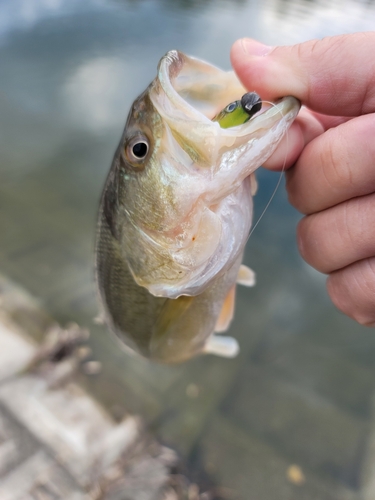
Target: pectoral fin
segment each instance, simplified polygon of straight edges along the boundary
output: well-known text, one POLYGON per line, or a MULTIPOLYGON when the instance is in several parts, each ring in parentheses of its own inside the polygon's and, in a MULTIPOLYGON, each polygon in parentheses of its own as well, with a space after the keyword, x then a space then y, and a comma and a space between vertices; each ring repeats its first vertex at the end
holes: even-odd
POLYGON ((256 178, 256 174, 254 173, 253 172, 250 176, 251 180, 251 195, 254 196, 255 196, 256 193, 258 188, 258 183, 256 178))
POLYGON ((205 345, 204 352, 207 354, 212 354, 223 357, 232 358, 238 355, 239 350, 239 346, 237 341, 233 337, 212 335, 207 341, 205 345))
POLYGON ((235 284, 229 291, 225 299, 219 316, 215 328, 215 332, 223 332, 227 330, 232 319, 234 314, 235 298, 235 284))
POLYGON ((238 273, 236 282, 241 285, 251 287, 255 285, 256 283, 256 277, 254 271, 252 270, 248 267, 244 265, 241 265, 238 273))

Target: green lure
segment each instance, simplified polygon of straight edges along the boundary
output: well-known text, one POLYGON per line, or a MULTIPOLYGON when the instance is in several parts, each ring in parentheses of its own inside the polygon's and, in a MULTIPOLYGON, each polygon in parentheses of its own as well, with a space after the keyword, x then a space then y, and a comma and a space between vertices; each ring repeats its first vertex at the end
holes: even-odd
POLYGON ((262 105, 261 97, 254 92, 250 92, 243 95, 241 99, 230 103, 211 120, 217 122, 218 122, 221 128, 228 128, 238 126, 246 122, 257 112, 261 109, 262 105))

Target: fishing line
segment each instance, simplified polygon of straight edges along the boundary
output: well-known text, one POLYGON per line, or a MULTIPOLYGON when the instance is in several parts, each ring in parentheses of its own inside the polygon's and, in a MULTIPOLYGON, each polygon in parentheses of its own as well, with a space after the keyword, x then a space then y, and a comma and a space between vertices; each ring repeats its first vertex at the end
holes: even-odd
MULTIPOLYGON (((283 164, 277 183, 271 196, 265 207, 262 212, 257 221, 251 229, 248 236, 247 240, 248 240, 263 217, 265 213, 269 207, 272 201, 275 196, 278 189, 281 183, 282 177, 285 170, 287 156, 289 144, 289 130, 287 130, 286 135, 286 150, 284 158, 283 164)), ((278 108, 278 105, 273 103, 269 101, 261 101, 277 108, 278 108)), ((278 109, 279 113, 283 116, 282 112, 278 109)))

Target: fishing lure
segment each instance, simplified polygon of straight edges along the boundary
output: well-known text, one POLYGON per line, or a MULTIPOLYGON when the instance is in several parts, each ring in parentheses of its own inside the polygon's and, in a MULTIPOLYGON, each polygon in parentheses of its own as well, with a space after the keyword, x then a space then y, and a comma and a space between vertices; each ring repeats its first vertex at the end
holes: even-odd
POLYGON ((211 120, 219 123, 220 127, 226 129, 244 124, 262 108, 262 101, 258 94, 254 92, 245 93, 240 100, 233 101, 229 104, 211 120))

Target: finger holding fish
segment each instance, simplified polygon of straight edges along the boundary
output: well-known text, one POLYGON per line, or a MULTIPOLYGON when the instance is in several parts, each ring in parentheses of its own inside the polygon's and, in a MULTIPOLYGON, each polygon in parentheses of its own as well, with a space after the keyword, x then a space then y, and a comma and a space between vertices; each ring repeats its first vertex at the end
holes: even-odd
POLYGON ((290 46, 269 47, 253 39, 243 39, 236 41, 231 50, 231 60, 233 68, 244 86, 258 92, 263 99, 275 100, 285 95, 293 95, 314 112, 334 116, 357 116, 375 111, 375 92, 373 85, 375 74, 375 65, 373 55, 375 48, 375 32, 366 32, 324 38, 320 40, 313 40, 290 46))
POLYGON ((294 165, 306 145, 324 132, 324 128, 320 120, 306 108, 302 107, 296 119, 289 129, 287 134, 284 136, 276 150, 266 162, 262 166, 270 170, 280 171, 281 170, 287 170, 294 165))
POLYGON ((329 129, 324 133, 319 135, 307 145, 296 162, 295 167, 288 172, 287 181, 287 188, 290 202, 300 211, 305 214, 309 214, 322 211, 355 197, 367 195, 375 191, 375 173, 374 169, 375 153, 375 142, 373 138, 375 134, 375 113, 353 118, 335 127, 329 129))
MULTIPOLYGON (((232 65, 245 87, 259 92, 263 99, 275 100, 282 95, 295 95, 308 109, 303 107, 296 121, 290 129, 289 151, 284 168, 290 167, 305 145, 319 134, 348 120, 348 116, 354 116, 375 111, 375 93, 373 83, 375 75, 375 66, 373 60, 371 47, 375 48, 375 33, 357 33, 356 34, 327 37, 322 40, 313 40, 292 46, 269 47, 253 39, 239 39, 233 46, 231 52, 232 65)), ((284 159, 283 153, 278 149, 265 165, 272 169, 280 169, 284 159)), ((282 144, 286 144, 288 139, 284 138, 282 144)))
POLYGON ((310 143, 287 177, 287 185, 291 202, 302 211, 309 214, 300 221, 298 231, 298 244, 302 255, 313 267, 328 274, 327 287, 331 299, 340 310, 361 324, 371 325, 375 320, 375 295, 373 291, 375 287, 374 258, 375 254, 374 217, 375 175, 374 171, 375 151, 372 138, 375 132, 375 116, 370 114, 355 118, 330 130, 310 143))

